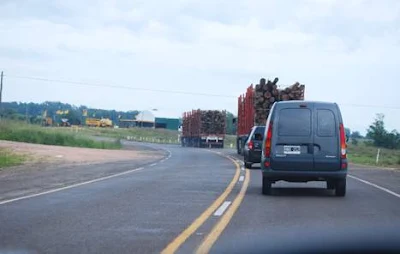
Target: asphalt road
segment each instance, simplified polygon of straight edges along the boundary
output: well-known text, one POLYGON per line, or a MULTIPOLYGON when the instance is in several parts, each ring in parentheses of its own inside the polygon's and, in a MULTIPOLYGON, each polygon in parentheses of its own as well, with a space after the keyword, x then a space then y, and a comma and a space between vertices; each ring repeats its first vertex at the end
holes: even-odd
POLYGON ((214 150, 183 148, 177 146, 149 145, 152 149, 164 149, 168 151, 164 160, 151 164, 127 166, 127 162, 105 165, 119 174, 113 176, 110 170, 106 178, 94 181, 86 180, 79 185, 60 189, 26 198, 0 202, 0 252, 11 251, 20 251, 28 253, 147 253, 172 252, 185 253, 200 252, 225 253, 237 251, 252 240, 262 241, 271 246, 276 246, 281 238, 286 239, 285 245, 290 245, 291 239, 302 237, 311 242, 321 232, 342 232, 369 226, 378 229, 386 225, 400 225, 400 172, 396 171, 359 167, 352 167, 348 181, 348 192, 345 198, 337 198, 320 183, 295 184, 283 183, 276 184, 273 196, 261 196, 261 174, 258 169, 245 170, 232 150, 214 150))

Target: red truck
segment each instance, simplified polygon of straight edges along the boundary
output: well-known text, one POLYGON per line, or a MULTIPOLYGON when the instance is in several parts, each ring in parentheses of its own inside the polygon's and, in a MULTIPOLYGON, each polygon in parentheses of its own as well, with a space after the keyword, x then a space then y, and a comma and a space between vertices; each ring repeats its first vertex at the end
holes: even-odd
POLYGON ((183 114, 182 122, 182 126, 181 145, 184 147, 196 147, 219 148, 224 148, 224 140, 226 129, 226 111, 210 110, 199 110, 188 111, 183 114))
POLYGON ((272 81, 262 78, 256 86, 250 85, 247 89, 245 94, 239 96, 238 101, 237 133, 237 141, 236 145, 238 154, 243 154, 243 150, 247 139, 253 126, 264 126, 266 122, 269 112, 275 102, 279 101, 296 100, 304 100, 305 85, 303 85, 297 82, 294 84, 285 88, 279 89, 277 83, 280 79, 276 78, 272 81))
POLYGON ((236 145, 238 154, 242 154, 243 148, 251 129, 254 125, 254 117, 255 113, 254 104, 254 91, 253 84, 247 88, 245 95, 240 95, 238 99, 238 106, 237 129, 237 141, 236 145))

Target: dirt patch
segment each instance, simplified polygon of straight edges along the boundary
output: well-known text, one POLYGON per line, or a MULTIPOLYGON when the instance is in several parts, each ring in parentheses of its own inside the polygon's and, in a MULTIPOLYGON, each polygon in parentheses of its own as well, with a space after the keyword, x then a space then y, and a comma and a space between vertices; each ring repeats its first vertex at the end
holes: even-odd
POLYGON ((157 158, 163 155, 163 151, 147 150, 141 151, 140 149, 136 150, 115 150, 93 149, 87 148, 65 147, 48 145, 32 144, 19 142, 5 141, 0 140, 0 148, 6 148, 14 153, 28 156, 29 159, 26 160, 25 164, 35 164, 39 163, 52 164, 85 164, 100 163, 144 159, 157 158))

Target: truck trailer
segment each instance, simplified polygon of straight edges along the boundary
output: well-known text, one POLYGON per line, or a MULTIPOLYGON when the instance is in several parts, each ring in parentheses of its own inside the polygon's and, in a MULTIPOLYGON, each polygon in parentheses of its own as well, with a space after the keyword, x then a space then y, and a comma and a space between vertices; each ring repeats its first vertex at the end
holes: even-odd
POLYGON ((189 112, 184 112, 182 120, 182 126, 181 145, 184 147, 217 148, 223 148, 226 129, 226 111, 210 110, 199 110, 193 110, 189 112))
POLYGON ((238 98, 238 108, 237 129, 237 136, 236 145, 238 154, 243 154, 243 148, 253 126, 261 126, 265 125, 271 108, 276 101, 299 100, 304 100, 305 86, 297 82, 294 84, 285 88, 278 88, 277 82, 280 80, 276 78, 272 81, 261 78, 259 84, 255 85, 251 84, 247 89, 245 94, 240 95, 238 98))

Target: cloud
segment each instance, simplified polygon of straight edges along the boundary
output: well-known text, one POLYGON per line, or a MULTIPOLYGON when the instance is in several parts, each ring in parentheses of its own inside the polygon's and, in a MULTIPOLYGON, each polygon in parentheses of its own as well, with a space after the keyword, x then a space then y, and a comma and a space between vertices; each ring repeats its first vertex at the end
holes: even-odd
MULTIPOLYGON (((0 67, 10 74, 121 84, 139 87, 149 86, 164 89, 206 92, 236 96, 244 91, 247 85, 257 82, 260 77, 272 78, 279 75, 282 85, 288 85, 298 80, 307 85, 307 99, 337 101, 343 104, 380 104, 400 106, 396 97, 392 91, 396 90, 395 81, 400 78, 396 65, 400 56, 400 2, 392 0, 382 1, 341 1, 325 0, 289 1, 198 1, 87 1, 41 1, 8 1, 0 3, 0 7, 6 15, 1 16, 0 29, 2 36, 0 43, 0 67), (379 102, 370 98, 369 94, 383 91, 379 102)), ((29 83, 18 83, 15 79, 15 90, 8 90, 6 100, 46 100, 72 98, 74 103, 111 108, 145 108, 151 100, 152 107, 165 108, 165 114, 179 115, 184 109, 214 107, 236 111, 236 99, 213 100, 202 97, 190 97, 99 89, 95 91, 78 87, 74 89, 57 84, 64 95, 31 91, 29 97, 19 91, 29 83), (117 99, 103 100, 99 97, 114 94, 117 99), (89 92, 94 96, 85 96, 89 92)), ((359 126, 358 115, 365 114, 373 115, 382 109, 346 108, 345 113, 350 125, 359 126)), ((387 111, 388 126, 395 128, 400 123, 392 111, 387 111)), ((365 127, 371 119, 362 119, 361 124, 365 127)), ((34 83, 38 86, 48 90, 48 85, 34 83)))

